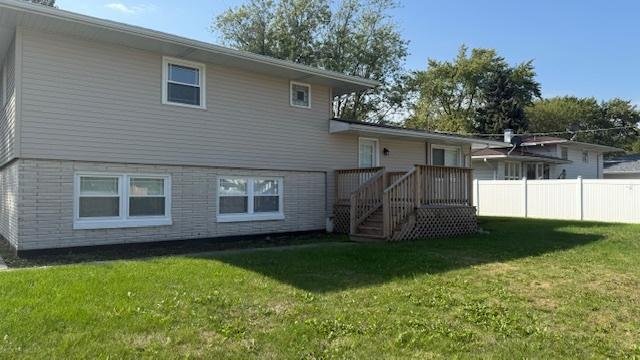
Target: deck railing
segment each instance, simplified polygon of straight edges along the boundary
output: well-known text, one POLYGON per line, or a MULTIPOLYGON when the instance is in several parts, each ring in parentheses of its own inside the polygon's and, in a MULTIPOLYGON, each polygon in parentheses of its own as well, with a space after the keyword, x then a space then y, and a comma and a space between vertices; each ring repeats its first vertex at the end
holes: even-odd
POLYGON ((346 169, 336 170, 335 176, 335 180, 336 202, 339 204, 344 204, 349 203, 352 193, 371 178, 384 169, 383 167, 370 167, 368 168, 346 169))
POLYGON ((380 170, 350 195, 350 233, 355 234, 359 225, 368 217, 382 206, 383 200, 383 194, 385 187, 385 175, 384 170, 380 170))
POLYGON ((336 203, 341 204, 350 203, 350 229, 353 234, 359 225, 370 215, 382 206, 383 213, 383 235, 388 238, 418 207, 428 205, 473 205, 473 188, 472 169, 468 168, 457 167, 422 165, 415 165, 413 169, 408 172, 385 172, 383 167, 340 170, 336 170, 336 203))
POLYGON ((427 205, 466 205, 470 206, 473 204, 472 177, 472 169, 468 168, 424 165, 416 165, 413 169, 386 188, 383 195, 383 228, 384 236, 388 238, 392 233, 396 229, 414 212, 417 207, 427 205))

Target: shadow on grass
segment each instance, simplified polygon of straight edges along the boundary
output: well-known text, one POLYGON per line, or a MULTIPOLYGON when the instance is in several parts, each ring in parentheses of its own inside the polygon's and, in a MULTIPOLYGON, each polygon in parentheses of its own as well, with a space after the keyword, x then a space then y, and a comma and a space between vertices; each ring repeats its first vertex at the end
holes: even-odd
POLYGON ((351 246, 323 246, 310 249, 284 249, 280 251, 270 251, 228 254, 202 254, 194 257, 200 259, 213 259, 269 277, 303 290, 319 293, 338 291, 384 283, 395 278, 410 277, 421 274, 434 274, 485 263, 500 262, 566 250, 598 241, 606 236, 592 231, 618 225, 611 224, 567 222, 563 221, 493 218, 481 220, 481 226, 489 233, 443 239, 429 239, 399 243, 355 244, 351 246), (579 230, 574 232, 566 231, 566 227, 574 227, 579 230), (585 232, 584 228, 595 228, 585 232))

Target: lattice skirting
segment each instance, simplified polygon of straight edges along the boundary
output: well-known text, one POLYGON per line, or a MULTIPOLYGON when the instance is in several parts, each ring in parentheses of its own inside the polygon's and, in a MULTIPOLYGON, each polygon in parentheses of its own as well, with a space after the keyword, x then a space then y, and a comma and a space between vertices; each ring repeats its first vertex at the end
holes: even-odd
POLYGON ((391 237, 390 241, 398 241, 425 238, 454 236, 468 234, 477 232, 478 226, 475 207, 469 206, 430 206, 416 209, 416 213, 407 220, 399 229, 395 231, 391 237))
POLYGON ((350 205, 334 205, 334 232, 339 233, 350 233, 350 205))

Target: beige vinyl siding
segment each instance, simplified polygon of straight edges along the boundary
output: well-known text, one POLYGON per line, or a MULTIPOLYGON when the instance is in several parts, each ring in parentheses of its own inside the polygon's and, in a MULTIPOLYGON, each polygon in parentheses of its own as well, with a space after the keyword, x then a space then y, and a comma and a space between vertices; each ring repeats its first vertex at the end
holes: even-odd
POLYGON ((4 165, 15 157, 16 129, 16 103, 15 80, 15 41, 11 43, 4 59, 0 60, 0 70, 6 63, 7 85, 6 103, 0 109, 0 165, 4 165))
POLYGON ((162 55, 113 45, 94 43, 79 39, 24 31, 23 42, 23 64, 22 157, 162 164, 172 164, 308 170, 324 170, 328 168, 357 165, 354 157, 356 144, 340 136, 333 136, 328 133, 329 106, 329 88, 312 85, 312 109, 289 107, 289 79, 268 77, 207 64, 207 111, 161 104, 162 55))

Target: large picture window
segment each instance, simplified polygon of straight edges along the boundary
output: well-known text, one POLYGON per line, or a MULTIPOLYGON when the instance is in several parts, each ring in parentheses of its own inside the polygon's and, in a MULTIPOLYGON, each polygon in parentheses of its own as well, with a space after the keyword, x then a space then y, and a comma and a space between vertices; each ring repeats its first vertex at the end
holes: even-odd
POLYGON ((276 220, 284 218, 282 192, 283 194, 283 183, 282 178, 231 177, 223 177, 219 179, 218 190, 218 213, 217 218, 218 222, 235 221, 266 220, 276 220))
POLYGON ((205 103, 206 88, 205 83, 205 64, 197 63, 165 57, 163 59, 163 103, 167 104, 192 107, 201 108, 206 108, 205 103))
POLYGON ((171 224, 170 205, 170 177, 165 175, 132 175, 120 174, 80 173, 75 176, 74 186, 75 208, 74 229, 90 229, 146 226, 167 225, 171 224))

